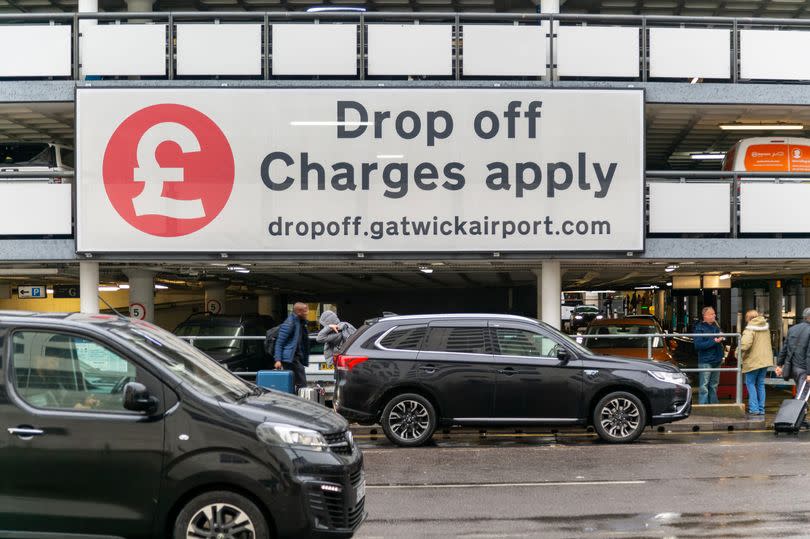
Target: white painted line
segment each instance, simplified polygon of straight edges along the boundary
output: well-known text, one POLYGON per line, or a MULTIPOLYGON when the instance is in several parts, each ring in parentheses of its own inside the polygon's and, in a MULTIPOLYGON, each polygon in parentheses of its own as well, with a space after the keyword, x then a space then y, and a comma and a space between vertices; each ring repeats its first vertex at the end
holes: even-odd
POLYGON ((492 483, 470 484, 441 484, 431 485, 427 484, 405 485, 367 485, 366 489, 447 489, 470 488, 495 488, 518 487, 582 486, 604 486, 627 485, 638 485, 648 483, 644 480, 636 481, 589 481, 555 482, 517 483, 492 483))

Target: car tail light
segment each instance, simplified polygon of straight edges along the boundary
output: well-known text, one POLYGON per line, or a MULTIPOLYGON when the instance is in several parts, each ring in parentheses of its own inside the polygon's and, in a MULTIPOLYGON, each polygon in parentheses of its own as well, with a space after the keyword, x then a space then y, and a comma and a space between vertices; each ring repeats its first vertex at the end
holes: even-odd
POLYGON ((355 366, 368 360, 369 358, 365 356, 337 355, 335 363, 337 370, 347 371, 351 371, 355 366))

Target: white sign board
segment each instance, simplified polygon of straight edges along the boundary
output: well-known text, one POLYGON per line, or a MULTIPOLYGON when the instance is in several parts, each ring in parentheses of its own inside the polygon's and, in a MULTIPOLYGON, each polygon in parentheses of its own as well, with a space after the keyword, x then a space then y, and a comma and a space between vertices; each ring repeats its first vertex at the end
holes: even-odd
POLYGON ((18 295, 19 299, 47 299, 47 293, 46 286, 42 285, 43 286, 18 286, 18 295))
POLYGON ((637 251, 643 248, 643 92, 634 90, 410 89, 78 89, 77 94, 77 246, 79 252, 324 252, 637 251))

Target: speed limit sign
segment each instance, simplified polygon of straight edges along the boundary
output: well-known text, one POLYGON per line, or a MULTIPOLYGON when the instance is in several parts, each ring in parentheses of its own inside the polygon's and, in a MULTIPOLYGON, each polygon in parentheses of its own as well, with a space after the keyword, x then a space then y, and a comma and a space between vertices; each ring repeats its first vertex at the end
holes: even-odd
POLYGON ((130 317, 140 320, 144 320, 146 317, 146 310, 145 306, 139 303, 133 303, 129 305, 130 317))
POLYGON ((222 305, 220 301, 212 299, 213 300, 208 300, 207 305, 207 312, 214 314, 220 314, 222 311, 222 305))

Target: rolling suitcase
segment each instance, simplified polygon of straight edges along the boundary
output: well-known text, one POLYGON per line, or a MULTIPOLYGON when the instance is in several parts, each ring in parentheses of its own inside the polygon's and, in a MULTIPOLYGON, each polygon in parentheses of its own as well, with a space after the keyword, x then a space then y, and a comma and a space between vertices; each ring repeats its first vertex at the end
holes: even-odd
POLYGON ((776 436, 781 432, 797 434, 800 430, 807 413, 807 402, 810 397, 810 386, 805 382, 803 382, 796 397, 792 399, 787 399, 782 402, 774 420, 774 432, 776 436))
POLYGON ((294 394, 293 375, 292 371, 278 370, 264 370, 257 372, 256 383, 259 387, 271 389, 288 393, 294 394))
POLYGON ((310 387, 300 388, 298 391, 298 395, 299 397, 324 405, 324 400, 325 392, 321 387, 316 385, 315 387, 310 387))

